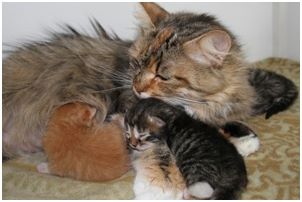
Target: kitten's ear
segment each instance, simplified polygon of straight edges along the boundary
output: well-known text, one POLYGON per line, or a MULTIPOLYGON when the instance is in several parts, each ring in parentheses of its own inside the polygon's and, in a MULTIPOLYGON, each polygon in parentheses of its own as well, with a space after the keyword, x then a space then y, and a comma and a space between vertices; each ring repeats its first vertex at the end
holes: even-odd
POLYGON ((150 125, 149 127, 153 128, 153 127, 157 129, 160 128, 165 125, 165 122, 161 119, 157 117, 153 116, 148 116, 147 119, 148 117, 148 121, 150 125))
POLYGON ((168 16, 169 16, 169 14, 165 9, 161 8, 158 4, 151 2, 142 2, 139 4, 141 4, 148 16, 152 23, 155 27, 163 20, 168 16))
POLYGON ((92 107, 88 106, 90 107, 87 107, 83 113, 82 120, 84 125, 85 125, 89 127, 92 125, 92 122, 96 114, 97 110, 96 108, 92 107))
POLYGON ((224 31, 218 30, 213 30, 215 31, 210 31, 187 42, 183 45, 186 56, 187 55, 192 59, 197 62, 208 65, 213 66, 221 65, 228 54, 232 44, 232 41, 230 35, 224 31))

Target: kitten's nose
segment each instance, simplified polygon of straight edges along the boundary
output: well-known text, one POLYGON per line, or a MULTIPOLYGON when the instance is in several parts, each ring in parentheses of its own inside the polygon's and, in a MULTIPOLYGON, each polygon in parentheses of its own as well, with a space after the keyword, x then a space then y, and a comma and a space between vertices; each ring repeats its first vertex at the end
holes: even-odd
POLYGON ((136 147, 137 146, 139 141, 137 141, 139 140, 134 137, 131 137, 130 142, 129 143, 131 147, 136 147))

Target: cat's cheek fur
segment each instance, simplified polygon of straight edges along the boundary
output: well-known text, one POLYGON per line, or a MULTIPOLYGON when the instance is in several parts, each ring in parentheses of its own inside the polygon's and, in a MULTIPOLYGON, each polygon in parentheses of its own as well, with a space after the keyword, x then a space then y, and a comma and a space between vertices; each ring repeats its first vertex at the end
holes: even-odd
POLYGON ((259 138, 255 134, 251 133, 249 135, 237 138, 233 137, 230 137, 229 140, 232 144, 233 143, 237 150, 240 154, 241 156, 246 157, 260 149, 260 142, 259 138))

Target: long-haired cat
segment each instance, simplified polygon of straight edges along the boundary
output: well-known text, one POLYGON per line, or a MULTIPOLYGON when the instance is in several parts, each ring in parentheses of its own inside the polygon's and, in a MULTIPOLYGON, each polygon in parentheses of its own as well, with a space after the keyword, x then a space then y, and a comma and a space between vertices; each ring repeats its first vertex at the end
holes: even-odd
POLYGON ((77 102, 63 105, 57 108, 49 121, 46 132, 43 138, 43 147, 48 158, 48 163, 38 165, 39 172, 48 172, 59 176, 70 177, 80 180, 95 181, 106 181, 118 178, 128 171, 130 167, 130 160, 124 135, 123 119, 117 115, 113 117, 111 122, 100 123, 95 119, 96 109, 86 104, 77 102))
MULTIPOLYGON (((49 119, 55 107, 68 103, 78 101, 89 104, 97 109, 96 117, 101 123, 108 114, 123 112, 136 100, 135 93, 141 98, 156 97, 175 105, 182 105, 187 112, 198 118, 211 124, 222 125, 229 121, 240 120, 254 114, 255 107, 260 99, 256 97, 266 95, 254 89, 260 86, 250 84, 249 80, 250 76, 248 65, 243 58, 240 46, 233 34, 222 25, 212 16, 204 14, 182 13, 169 13, 155 3, 144 2, 142 5, 147 15, 147 21, 141 25, 138 37, 132 41, 125 41, 118 38, 109 36, 97 22, 91 22, 98 36, 89 36, 80 33, 68 25, 66 33, 53 33, 51 38, 47 41, 26 44, 12 52, 3 62, 3 152, 5 156, 12 156, 21 154, 25 152, 34 152, 42 149, 42 135, 45 131, 49 119), (129 67, 130 57, 132 62, 129 67)), ((251 80, 258 81, 253 75, 251 80)), ((288 84, 281 82, 280 86, 288 84)), ((291 101, 295 98, 288 96, 291 101)), ((263 89, 268 91, 272 89, 263 89)))
MULTIPOLYGON (((200 199, 238 199, 240 192, 247 186, 247 173, 243 159, 232 144, 221 134, 217 128, 192 118, 183 111, 156 99, 151 98, 141 101, 130 110, 126 115, 126 122, 129 126, 128 133, 131 133, 130 144, 132 148, 139 150, 143 150, 162 139, 162 147, 167 145, 170 149, 175 159, 176 164, 180 171, 186 183, 187 194, 200 199), (153 121, 153 125, 148 123, 153 121)), ((169 167, 171 162, 168 150, 166 148, 165 152, 159 152, 157 156, 153 154, 150 159, 147 153, 146 155, 137 157, 142 161, 146 163, 149 169, 146 169, 144 164, 137 163, 136 167, 138 175, 136 178, 137 183, 141 183, 141 186, 149 187, 150 181, 147 176, 155 176, 156 168, 162 172, 155 181, 168 181, 170 174, 169 167), (152 158, 156 162, 151 162, 152 158), (163 178, 163 173, 166 173, 163 178)), ((139 185, 135 185, 134 190, 139 190, 139 185)), ((172 187, 167 186, 167 190, 172 187)), ((156 196, 156 191, 152 193, 156 196)))

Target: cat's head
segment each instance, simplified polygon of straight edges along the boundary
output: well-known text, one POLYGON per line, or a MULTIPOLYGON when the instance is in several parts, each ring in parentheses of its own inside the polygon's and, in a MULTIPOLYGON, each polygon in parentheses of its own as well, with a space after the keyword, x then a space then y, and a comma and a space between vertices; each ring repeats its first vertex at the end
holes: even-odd
POLYGON ((143 151, 151 147, 161 141, 161 138, 159 132, 161 129, 165 124, 162 120, 156 117, 152 117, 148 115, 145 118, 135 122, 129 121, 129 120, 126 115, 124 127, 125 126, 126 131, 125 129, 125 134, 128 146, 130 149, 138 151, 143 151))
POLYGON ((239 46, 232 34, 213 17, 208 15, 203 14, 199 15, 190 13, 169 13, 155 3, 141 3, 148 16, 150 23, 142 28, 141 34, 135 42, 130 50, 130 54, 132 58, 130 65, 135 72, 133 83, 133 90, 139 98, 156 97, 174 104, 184 106, 199 103, 201 104, 211 100, 211 96, 224 90, 229 85, 230 81, 227 74, 231 71, 228 65, 232 65, 233 73, 238 68, 236 62, 240 51, 239 46))
POLYGON ((74 102, 72 103, 68 103, 61 106, 56 109, 53 115, 52 120, 59 122, 68 122, 75 125, 80 126, 90 127, 93 123, 97 112, 97 109, 85 103, 78 102, 74 102))

